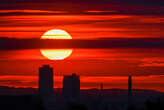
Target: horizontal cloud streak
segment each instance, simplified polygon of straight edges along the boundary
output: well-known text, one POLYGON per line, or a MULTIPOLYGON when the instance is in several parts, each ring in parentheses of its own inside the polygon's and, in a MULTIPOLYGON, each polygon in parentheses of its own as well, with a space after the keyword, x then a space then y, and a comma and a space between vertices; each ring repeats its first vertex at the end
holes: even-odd
POLYGON ((142 67, 164 67, 164 58, 154 57, 150 57, 152 58, 145 58, 141 60, 142 63, 138 66, 142 67))
POLYGON ((20 13, 18 12, 27 13, 66 13, 66 11, 53 11, 39 10, 0 10, 0 13, 12 13, 17 12, 20 13))
POLYGON ((164 24, 164 17, 160 15, 157 16, 153 15, 154 16, 149 15, 149 16, 145 15, 141 16, 141 15, 92 15, 18 15, 16 16, 1 16, 0 23, 0 36, 8 37, 23 38, 39 38, 42 34, 48 30, 53 29, 62 29, 67 31, 74 38, 91 38, 110 37, 115 37, 120 38, 118 37, 129 38, 143 38, 162 37, 164 36, 164 32, 160 30, 164 24))
POLYGON ((32 39, 19 39, 5 38, 1 38, 0 41, 0 48, 1 50, 20 49, 31 49, 48 48, 164 48, 164 39, 162 38, 151 38, 147 39, 141 38, 132 39, 124 38, 103 39, 79 40, 74 40, 76 39, 70 40, 50 40, 32 39))
MULTIPOLYGON (((69 0, 71 1, 65 0, 56 1, 52 0, 34 0, 36 1, 30 0, 7 0, 3 1, 0 1, 0 9, 3 10, 28 10, 37 10, 35 9, 43 10, 56 11, 54 10, 61 11, 69 11, 69 14, 134 14, 139 14, 159 15, 163 15, 164 13, 163 4, 164 4, 162 0, 159 0, 158 2, 154 0, 132 0, 134 1, 128 0, 119 0, 115 1, 111 0, 85 0, 81 1, 69 0), (61 8, 62 6, 62 10, 61 8)), ((12 14, 28 14, 26 13, 9 13, 12 14)))

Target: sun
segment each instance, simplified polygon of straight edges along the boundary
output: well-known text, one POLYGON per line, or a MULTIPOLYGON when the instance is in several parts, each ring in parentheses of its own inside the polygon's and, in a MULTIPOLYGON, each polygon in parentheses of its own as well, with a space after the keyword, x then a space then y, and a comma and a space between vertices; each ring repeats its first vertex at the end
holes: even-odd
MULTIPOLYGON (((41 54, 45 57, 51 60, 62 60, 70 56, 73 50, 71 49, 40 49, 41 54)), ((50 30, 44 33, 41 37, 41 39, 72 39, 72 38, 66 31, 58 29, 53 29, 51 30, 50 30)))
POLYGON ((41 39, 72 39, 72 38, 66 31, 59 29, 53 29, 51 30, 50 30, 44 33, 41 37, 41 39))

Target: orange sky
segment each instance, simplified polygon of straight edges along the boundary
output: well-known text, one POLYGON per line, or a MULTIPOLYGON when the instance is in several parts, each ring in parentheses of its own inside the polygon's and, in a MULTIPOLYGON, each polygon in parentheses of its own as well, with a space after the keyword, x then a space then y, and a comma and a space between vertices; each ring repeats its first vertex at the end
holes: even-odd
POLYGON ((124 48, 126 49, 74 49, 72 54, 67 58, 64 60, 55 61, 46 59, 40 52, 41 51, 36 49, 28 50, 22 50, 2 51, 0 52, 1 56, 0 61, 0 65, 1 69, 0 71, 2 75, 17 74, 36 75, 38 68, 43 64, 49 64, 53 65, 54 68, 56 73, 61 75, 68 74, 75 72, 79 73, 80 75, 95 76, 112 76, 110 75, 117 76, 125 76, 130 74, 137 75, 162 75, 164 70, 163 67, 164 63, 164 59, 163 58, 164 52, 159 48, 160 49, 152 48, 148 49, 148 48, 143 49, 137 48, 133 49, 129 48, 124 48), (13 66, 13 65, 17 65, 18 67, 13 66))
POLYGON ((151 89, 160 91, 164 91, 163 85, 164 85, 163 69, 164 63, 163 55, 164 55, 163 51, 159 48, 149 49, 147 48, 143 49, 137 48, 133 49, 129 48, 123 49, 74 49, 70 57, 64 60, 56 61, 51 61, 47 59, 41 55, 40 50, 35 49, 29 50, 18 50, 0 51, 1 56, 0 61, 0 76, 0 86, 26 87, 37 87, 38 68, 43 64, 50 64, 54 69, 55 79, 55 87, 62 87, 62 75, 69 75, 75 72, 81 76, 82 85, 81 88, 97 88, 99 84, 103 81, 105 88, 123 88, 123 89, 127 88, 127 77, 129 74, 134 75, 134 87, 139 89, 151 89))
MULTIPOLYGON (((56 1, 48 0, 45 1, 41 0, 32 1, 34 0, 6 0, 4 1, 0 1, 0 40, 2 37, 11 38, 19 38, 23 39, 30 38, 40 38, 47 30, 54 29, 62 29, 67 31, 71 35, 73 39, 95 39, 118 38, 164 38, 164 33, 163 29, 164 21, 164 6, 159 2, 151 0, 152 1, 147 2, 140 0, 135 0, 131 1, 127 0, 120 0, 116 1, 112 0, 83 0, 79 1, 69 0, 60 0, 56 1)), ((59 76, 57 86, 61 87, 61 76, 75 72, 82 76, 82 88, 93 87, 97 87, 97 81, 99 83, 104 81, 106 88, 126 88, 127 79, 125 76, 132 74, 136 76, 135 84, 135 88, 143 88, 164 91, 163 85, 164 63, 163 54, 164 56, 163 48, 125 48, 123 49, 74 49, 72 55, 65 60, 59 61, 50 61, 41 55, 40 51, 36 49, 22 50, 0 50, 0 85, 20 87, 36 87, 37 83, 38 68, 43 64, 51 64, 54 68, 55 74, 59 76), (114 80, 112 85, 108 78, 114 80), (121 80, 124 82, 122 86, 121 80), (118 77, 112 77, 114 76, 120 76, 118 77)))
POLYGON ((163 39, 164 32, 162 31, 161 30, 164 17, 160 15, 149 16, 149 15, 143 16, 145 15, 22 15, 16 16, 2 16, 0 22, 4 22, 0 24, 0 36, 4 37, 21 38, 40 38, 43 34, 45 32, 48 30, 53 29, 62 29, 67 31, 73 38, 74 39, 83 39, 102 38, 109 38, 113 37, 118 38, 116 37, 127 38, 143 38, 162 37, 163 39))
MULTIPOLYGON (((116 88, 127 89, 128 87, 128 77, 126 76, 121 77, 107 76, 104 77, 104 76, 95 77, 91 76, 82 76, 80 77, 81 85, 81 89, 91 89, 95 88, 100 89, 100 84, 103 83, 104 87, 104 89, 111 89, 116 88)), ((27 88, 28 87, 32 87, 37 88, 38 86, 38 76, 33 76, 15 75, 5 75, 0 77, 0 86, 18 87, 23 87, 27 88)), ((164 88, 161 88, 161 85, 164 85, 164 77, 163 75, 157 76, 158 75, 153 75, 151 76, 138 76, 132 77, 133 79, 133 89, 139 89, 156 90, 162 92, 164 92, 164 88)), ((54 87, 57 88, 62 88, 62 84, 63 76, 55 76, 54 79, 54 87)))
POLYGON ((116 1, 110 0, 106 1, 102 0, 93 0, 95 1, 89 0, 79 1, 69 0, 71 1, 64 0, 56 1, 48 0, 44 1, 40 0, 34 1, 29 0, 17 1, 13 0, 11 1, 6 0, 0 4, 0 37, 28 38, 40 38, 43 33, 51 29, 57 28, 66 30, 74 39, 81 39, 104 38, 118 37, 125 38, 139 38, 164 37, 164 32, 161 31, 164 23, 164 9, 160 2, 150 1, 152 2, 146 2, 139 0, 135 0, 132 2, 128 0, 120 0, 116 1))

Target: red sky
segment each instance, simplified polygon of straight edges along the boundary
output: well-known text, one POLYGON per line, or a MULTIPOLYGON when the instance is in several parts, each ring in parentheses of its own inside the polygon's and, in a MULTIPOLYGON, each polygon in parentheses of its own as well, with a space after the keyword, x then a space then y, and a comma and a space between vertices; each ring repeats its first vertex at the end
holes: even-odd
POLYGON ((112 15, 16 15, 12 16, 2 16, 0 22, 4 22, 0 24, 0 36, 4 37, 29 38, 40 38, 43 34, 45 32, 48 30, 56 28, 57 29, 61 29, 65 30, 69 33, 70 33, 74 40, 75 39, 82 39, 103 38, 109 38, 113 37, 118 38, 118 37, 125 38, 143 38, 162 37, 163 39, 164 32, 162 31, 161 31, 163 24, 162 25, 164 17, 161 15, 112 15))
MULTIPOLYGON (((153 0, 148 0, 144 1, 140 0, 133 0, 133 2, 129 0, 120 0, 116 1, 110 0, 87 0, 79 1, 69 0, 71 1, 63 0, 58 1, 46 0, 47 1, 39 0, 34 1, 30 0, 7 0, 3 1, 0 1, 0 38, 4 37, 9 38, 19 38, 23 39, 30 38, 40 38, 47 30, 54 29, 62 29, 67 31, 71 35, 73 39, 92 39, 117 38, 164 38, 164 33, 163 29, 164 21, 164 9, 162 4, 162 0, 157 1, 153 0)), ((160 90, 164 91, 163 86, 158 85, 163 85, 164 83, 162 82, 164 73, 164 61, 163 54, 164 56, 163 48, 128 48, 124 49, 74 49, 72 55, 65 60, 61 61, 49 61, 42 56, 39 50, 35 49, 25 50, 16 50, 0 51, 0 78, 1 79, 0 85, 30 87, 36 87, 36 79, 38 72, 38 68, 43 64, 50 64, 54 67, 56 75, 60 76, 74 72, 78 73, 79 75, 91 77, 91 79, 86 80, 87 78, 82 79, 83 84, 83 88, 90 87, 97 87, 97 83, 101 82, 105 77, 106 87, 113 88, 110 81, 106 81, 109 76, 119 76, 120 79, 124 79, 124 83, 126 83, 126 78, 120 76, 125 76, 132 74, 138 76, 136 80, 137 84, 134 86, 137 88, 142 88, 160 90), (34 84, 30 80, 34 78, 35 79, 34 84), (142 80, 147 76, 148 76, 146 80, 142 80), (12 82, 12 84, 7 82, 8 80, 12 82), (158 86, 155 86, 156 82, 158 86)), ((118 84, 120 88, 125 88, 125 85, 118 84)), ((61 79, 58 84, 61 88, 61 79)), ((117 85, 117 79, 114 83, 113 85, 117 85)))
POLYGON ((132 38, 147 37, 145 38, 158 37, 162 37, 163 39, 164 33, 162 29, 164 21, 164 9, 161 3, 153 0, 149 1, 135 0, 133 2, 128 0, 119 0, 116 2, 112 0, 89 0, 79 1, 69 0, 71 1, 63 0, 58 1, 48 0, 44 1, 40 0, 35 1, 27 0, 10 1, 6 0, 0 4, 0 13, 1 17, 0 22, 0 36, 5 37, 28 38, 40 38, 43 33, 48 30, 56 28, 63 29, 70 33, 75 40, 77 38, 82 39, 101 38, 103 37, 108 38, 113 37, 117 37, 126 38, 124 37, 132 38))
MULTIPOLYGON (((91 76, 85 77, 87 76, 82 76, 80 77, 81 83, 81 89, 88 89, 96 88, 100 89, 100 84, 103 83, 104 89, 111 89, 116 88, 127 89, 128 87, 128 77, 126 76, 121 77, 105 76, 106 77, 102 76, 96 77, 91 76)), ((0 77, 0 85, 4 86, 15 87, 23 87, 27 88, 28 87, 32 87, 37 88, 38 86, 38 76, 26 76, 26 77, 23 75, 6 75, 0 77)), ((162 75, 158 76, 154 75, 150 76, 137 76, 133 77, 133 88, 138 89, 156 90, 159 91, 164 92, 164 88, 161 88, 161 83, 163 86, 164 82, 164 76, 162 75)), ((54 87, 57 88, 62 88, 62 84, 63 76, 55 76, 54 79, 54 87)))
POLYGON ((97 88, 101 82, 104 84, 105 88, 120 88, 127 89, 127 76, 130 74, 134 76, 134 88, 147 89, 151 89, 160 91, 164 91, 163 85, 164 85, 163 78, 164 80, 163 73, 164 69, 163 68, 164 64, 163 61, 164 61, 163 57, 164 53, 159 49, 146 49, 148 48, 142 49, 138 48, 134 49, 129 49, 75 49, 71 55, 71 56, 64 60, 56 61, 51 61, 47 59, 41 55, 40 50, 35 49, 31 50, 19 50, 1 51, 1 60, 0 58, 1 76, 2 80, 0 81, 0 85, 3 86, 25 87, 37 87, 38 69, 42 64, 50 64, 54 69, 55 79, 55 84, 54 82, 55 87, 62 87, 62 75, 70 75, 75 72, 81 76, 82 85, 81 88, 97 88))

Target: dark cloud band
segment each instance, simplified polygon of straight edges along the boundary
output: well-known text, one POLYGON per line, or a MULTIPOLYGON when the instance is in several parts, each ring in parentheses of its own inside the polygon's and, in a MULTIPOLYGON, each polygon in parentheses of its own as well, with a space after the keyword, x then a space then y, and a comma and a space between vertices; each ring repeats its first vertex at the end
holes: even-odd
POLYGON ((164 39, 162 38, 135 38, 131 39, 127 38, 119 38, 101 39, 83 40, 50 40, 32 39, 15 39, 5 38, 1 38, 0 41, 0 50, 4 50, 19 49, 37 49, 44 48, 49 49, 58 48, 56 49, 63 48, 85 48, 89 49, 89 48, 93 49, 100 48, 164 48, 164 39))

